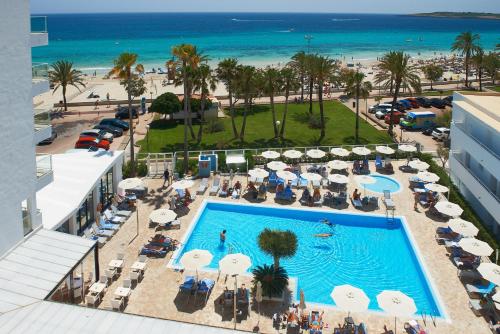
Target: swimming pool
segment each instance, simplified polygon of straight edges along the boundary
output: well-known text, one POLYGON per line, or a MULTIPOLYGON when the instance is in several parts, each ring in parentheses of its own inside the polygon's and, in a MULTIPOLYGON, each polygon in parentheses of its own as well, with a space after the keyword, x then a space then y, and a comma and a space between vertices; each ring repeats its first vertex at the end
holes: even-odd
POLYGON ((377 181, 372 184, 364 184, 359 186, 373 192, 379 193, 383 193, 384 190, 388 190, 392 193, 400 192, 401 188, 400 183, 396 180, 390 177, 378 174, 371 174, 369 175, 377 181))
POLYGON ((336 285, 350 284, 364 290, 371 300, 369 309, 379 311, 375 296, 384 290, 399 290, 414 298, 419 313, 433 314, 437 316, 443 316, 442 310, 417 254, 403 218, 396 217, 394 221, 390 223, 382 216, 310 209, 286 208, 258 205, 237 204, 205 201, 202 205, 196 219, 185 236, 184 245, 176 251, 170 265, 176 267, 183 253, 193 249, 204 249, 210 251, 214 257, 208 268, 217 271, 218 263, 230 250, 234 253, 240 252, 249 256, 252 261, 252 268, 259 265, 272 263, 272 258, 260 251, 257 244, 257 236, 266 227, 293 231, 298 236, 298 249, 294 258, 281 260, 281 265, 285 267, 291 277, 297 278, 298 291, 303 288, 307 302, 335 305, 329 295, 336 285), (227 229, 227 242, 221 249, 219 242, 219 234, 223 229, 227 229), (334 233, 331 238, 318 238, 313 236, 319 233, 334 233), (337 225, 331 227, 318 221, 326 218, 337 225))

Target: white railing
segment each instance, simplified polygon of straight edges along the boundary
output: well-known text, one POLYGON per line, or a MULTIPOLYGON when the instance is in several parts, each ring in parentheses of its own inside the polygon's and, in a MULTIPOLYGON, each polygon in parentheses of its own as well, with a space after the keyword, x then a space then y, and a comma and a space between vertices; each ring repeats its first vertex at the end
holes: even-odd
POLYGON ((40 178, 52 172, 52 155, 46 154, 37 154, 36 157, 36 168, 37 178, 40 178))

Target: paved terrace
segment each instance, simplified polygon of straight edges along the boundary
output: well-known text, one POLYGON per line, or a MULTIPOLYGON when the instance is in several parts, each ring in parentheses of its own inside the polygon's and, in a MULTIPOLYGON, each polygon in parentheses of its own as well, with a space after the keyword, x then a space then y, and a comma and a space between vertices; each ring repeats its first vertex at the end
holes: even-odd
MULTIPOLYGON (((434 238, 436 228, 446 224, 429 218, 422 207, 418 213, 413 208, 413 196, 409 187, 408 174, 401 172, 398 168, 404 161, 393 161, 396 173, 392 176, 399 180, 403 187, 402 191, 393 195, 397 207, 396 215, 405 216, 414 237, 444 305, 449 320, 437 319, 435 324, 428 316, 425 327, 433 334, 443 333, 489 333, 488 325, 484 318, 475 316, 468 306, 468 295, 463 285, 457 276, 457 269, 450 260, 444 246, 437 244, 434 238)), ((226 286, 231 290, 234 284, 231 277, 225 282, 223 278, 219 278, 205 306, 200 296, 194 303, 192 296, 188 305, 185 295, 178 295, 178 286, 183 280, 182 274, 166 267, 173 253, 169 253, 165 259, 149 259, 144 279, 133 290, 124 312, 160 318, 227 328, 233 328, 232 311, 223 316, 217 303, 226 286)), ((148 216, 153 209, 167 208, 168 197, 173 191, 170 187, 162 188, 163 179, 145 179, 150 193, 138 203, 139 213, 139 235, 134 238, 136 234, 136 214, 134 213, 118 232, 100 251, 99 260, 102 271, 118 252, 125 250, 125 264, 121 275, 108 289, 99 308, 110 309, 110 300, 116 287, 121 286, 123 279, 128 277, 131 265, 137 258, 140 248, 155 233, 153 229, 148 227, 148 216)), ((208 191, 202 196, 198 195, 195 200, 181 218, 181 229, 162 232, 175 239, 181 240, 204 199, 246 202, 243 198, 238 200, 209 196, 208 191)), ((365 322, 370 333, 384 333, 384 324, 391 330, 394 325, 394 318, 377 313, 368 312, 360 314, 352 313, 356 323, 365 322)), ((284 311, 289 306, 274 302, 265 302, 261 305, 260 330, 264 333, 274 333, 271 317, 275 312, 284 311)), ((342 322, 347 313, 324 306, 325 314, 323 318, 328 327, 323 331, 330 334, 337 325, 342 322)), ((252 302, 249 317, 238 321, 237 330, 253 331, 258 321, 256 307, 252 302)), ((351 194, 357 185, 353 179, 353 175, 349 173, 348 193, 351 194)), ((274 200, 274 194, 268 193, 267 200, 262 204, 279 205, 274 200)), ((238 282, 250 287, 251 277, 241 277, 238 282)), ((200 277, 208 277, 217 280, 217 274, 201 272, 200 277)), ((398 332, 403 332, 403 321, 409 319, 399 319, 398 324, 398 332)), ((385 207, 381 202, 381 207, 372 213, 385 214, 385 207)), ((246 176, 236 176, 234 182, 238 178, 246 186, 246 176)), ((300 207, 301 203, 297 201, 286 206, 300 207)), ((342 210, 357 212, 350 203, 348 208, 342 210)), ((193 194, 198 186, 198 180, 192 190, 193 194)), ((295 190, 298 198, 303 190, 295 190)), ((323 206, 323 210, 334 210, 323 206)), ((369 167, 374 170, 373 161, 369 167)), ((417 318, 422 325, 422 318, 417 318)))

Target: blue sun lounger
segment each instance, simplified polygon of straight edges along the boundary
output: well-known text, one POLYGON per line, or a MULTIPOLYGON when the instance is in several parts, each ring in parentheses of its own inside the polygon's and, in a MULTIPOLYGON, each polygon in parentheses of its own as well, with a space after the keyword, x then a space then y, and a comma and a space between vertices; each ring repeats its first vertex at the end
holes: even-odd
POLYGON ((183 292, 190 292, 194 290, 196 286, 196 280, 194 276, 186 276, 183 283, 180 285, 179 286, 179 290, 183 292))
POLYGON ((211 292, 215 284, 215 281, 211 279, 205 278, 200 281, 197 288, 196 293, 201 293, 206 295, 205 298, 205 303, 206 303, 211 292))
POLYGON ((495 287, 495 284, 494 284, 490 282, 488 285, 484 284, 485 285, 477 284, 468 284, 467 283, 466 288, 469 293, 474 293, 484 295, 491 293, 495 287))

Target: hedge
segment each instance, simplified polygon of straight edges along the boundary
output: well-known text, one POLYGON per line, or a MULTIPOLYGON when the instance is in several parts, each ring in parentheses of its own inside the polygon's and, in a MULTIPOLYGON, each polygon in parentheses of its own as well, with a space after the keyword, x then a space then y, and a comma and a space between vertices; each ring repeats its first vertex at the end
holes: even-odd
MULTIPOLYGON (((427 162, 430 166, 428 170, 438 175, 443 184, 450 185, 449 201, 458 204, 464 211, 461 217, 465 220, 472 222, 479 230, 477 238, 487 242, 494 250, 499 249, 499 244, 496 238, 490 230, 484 224, 467 201, 462 195, 458 189, 452 182, 447 172, 434 161, 432 155, 422 153, 418 155, 421 160, 427 162)), ((495 261, 495 252, 490 257, 491 261, 495 261)))
MULTIPOLYGON (((148 172, 146 164, 143 162, 137 163, 137 161, 135 162, 136 166, 136 176, 138 177, 142 177, 146 176, 148 172)), ((122 165, 122 176, 123 178, 127 178, 131 177, 131 169, 132 165, 130 161, 127 162, 122 165)))

